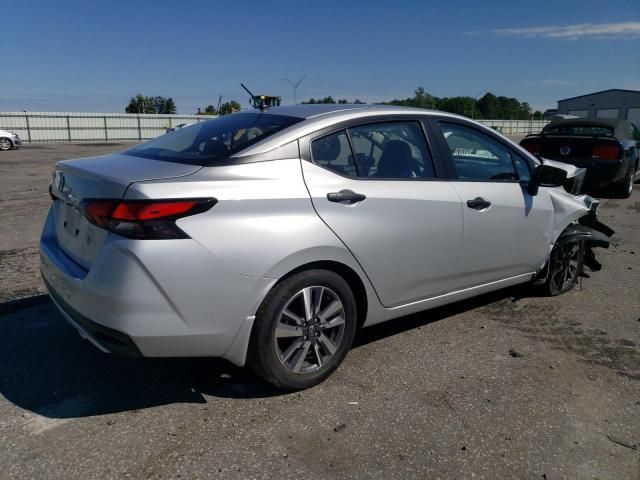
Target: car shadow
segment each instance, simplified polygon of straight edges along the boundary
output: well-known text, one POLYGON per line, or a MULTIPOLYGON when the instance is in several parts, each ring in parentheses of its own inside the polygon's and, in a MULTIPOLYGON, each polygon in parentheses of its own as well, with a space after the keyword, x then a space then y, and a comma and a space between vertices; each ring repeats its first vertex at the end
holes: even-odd
MULTIPOLYGON (((38 295, 18 302, 0 303, 0 394, 18 407, 49 418, 61 419, 82 417, 137 410, 176 403, 207 404, 207 396, 244 399, 272 397, 285 394, 261 380, 248 369, 237 367, 224 360, 208 358, 129 358, 103 353, 78 335, 74 328, 67 324, 46 295, 38 295)), ((361 330, 356 338, 354 349, 423 325, 515 295, 519 290, 507 289, 451 305, 408 316, 361 330)))

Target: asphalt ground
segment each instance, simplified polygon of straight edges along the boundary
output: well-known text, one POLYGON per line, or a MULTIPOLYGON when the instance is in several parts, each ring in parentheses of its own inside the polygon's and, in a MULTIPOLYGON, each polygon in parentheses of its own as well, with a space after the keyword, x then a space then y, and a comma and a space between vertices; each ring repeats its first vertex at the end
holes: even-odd
POLYGON ((578 288, 560 297, 544 298, 528 287, 514 288, 399 319, 361 331, 346 361, 328 381, 305 392, 286 394, 276 391, 248 371, 215 359, 129 359, 101 353, 68 326, 45 295, 38 272, 37 241, 50 201, 47 188, 53 164, 58 159, 97 155, 124 149, 128 145, 28 145, 18 151, 0 152, 0 478, 66 479, 108 478, 268 478, 591 479, 640 479, 640 189, 628 200, 603 200, 599 218, 616 231, 612 248, 596 251, 603 270, 585 273, 578 288))

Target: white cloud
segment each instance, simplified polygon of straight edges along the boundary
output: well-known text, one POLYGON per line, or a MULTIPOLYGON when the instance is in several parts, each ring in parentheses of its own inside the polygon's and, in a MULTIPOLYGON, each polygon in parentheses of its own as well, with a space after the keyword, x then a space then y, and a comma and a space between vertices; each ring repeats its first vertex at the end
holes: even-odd
POLYGON ((590 23, 560 26, 547 26, 516 28, 505 28, 482 31, 477 31, 467 32, 468 35, 475 35, 483 33, 488 33, 496 35, 529 38, 539 38, 574 39, 586 38, 609 39, 633 39, 640 38, 640 21, 635 21, 631 22, 609 23, 598 24, 590 23))

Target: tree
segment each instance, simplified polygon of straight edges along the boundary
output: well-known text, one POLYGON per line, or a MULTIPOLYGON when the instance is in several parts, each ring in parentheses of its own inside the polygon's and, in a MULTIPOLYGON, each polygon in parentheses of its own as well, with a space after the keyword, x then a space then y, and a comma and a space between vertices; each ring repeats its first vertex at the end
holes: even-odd
POLYGON ((221 104, 219 109, 218 112, 219 115, 224 115, 236 112, 241 110, 241 106, 240 105, 237 101, 231 100, 231 101, 221 104))
POLYGON ((160 96, 149 97, 138 93, 135 97, 131 97, 130 101, 125 110, 126 113, 165 114, 175 114, 177 110, 175 103, 171 97, 167 98, 160 96))
POLYGON ((154 104, 151 98, 143 95, 139 93, 135 97, 131 97, 130 101, 128 105, 125 109, 125 113, 136 113, 140 114, 147 113, 156 113, 154 104))
POLYGON ((213 105, 209 105, 205 108, 204 113, 204 115, 214 115, 216 114, 216 110, 214 106, 213 105))
POLYGON ((456 97, 446 97, 439 100, 437 107, 438 110, 444 111, 469 117, 473 116, 473 111, 475 99, 463 96, 458 96, 456 97))
POLYGON ((338 102, 338 104, 347 104, 349 103, 347 99, 339 99, 338 102))
POLYGON ((357 104, 364 104, 367 102, 364 102, 358 99, 357 99, 352 103, 357 104))
MULTIPOLYGON (((333 98, 332 96, 328 96, 321 99, 318 99, 310 98, 310 100, 305 102, 300 102, 303 104, 335 104, 336 102, 333 98)), ((347 103, 346 99, 344 103, 347 103)))
POLYGON ((431 95, 425 91, 424 87, 418 87, 414 93, 414 97, 403 99, 395 99, 389 102, 383 102, 383 104, 388 104, 398 106, 405 106, 430 109, 436 109, 439 99, 431 95))
POLYGON ((177 108, 175 103, 171 96, 170 97, 166 99, 165 106, 165 110, 164 112, 160 112, 158 113, 172 114, 176 114, 177 112, 177 108))

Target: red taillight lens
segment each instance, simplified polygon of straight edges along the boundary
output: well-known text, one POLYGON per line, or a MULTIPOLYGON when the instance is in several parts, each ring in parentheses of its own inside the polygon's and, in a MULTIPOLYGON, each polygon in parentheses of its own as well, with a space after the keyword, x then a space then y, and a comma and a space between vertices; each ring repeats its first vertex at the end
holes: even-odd
POLYGON ((592 154, 592 158, 596 159, 613 160, 618 160, 621 156, 621 148, 617 145, 598 145, 593 148, 592 154))
POLYGON ((93 201, 88 201, 81 204, 82 211, 89 220, 96 225, 107 229, 106 223, 111 213, 116 207, 118 201, 104 201, 97 200, 93 201))
POLYGON ((535 141, 523 141, 520 145, 532 154, 537 155, 541 154, 541 146, 539 142, 535 141))
POLYGON ((198 201, 177 201, 174 202, 131 203, 127 202, 120 203, 113 212, 111 216, 113 219, 124 220, 142 221, 184 214, 188 212, 197 205, 198 201))
POLYGON ((177 219, 203 212, 214 206, 217 201, 211 197, 204 199, 187 199, 155 201, 127 201, 98 199, 94 200, 84 200, 80 205, 80 209, 90 222, 100 227, 122 236, 140 239, 156 239, 189 238, 175 223, 177 219))

